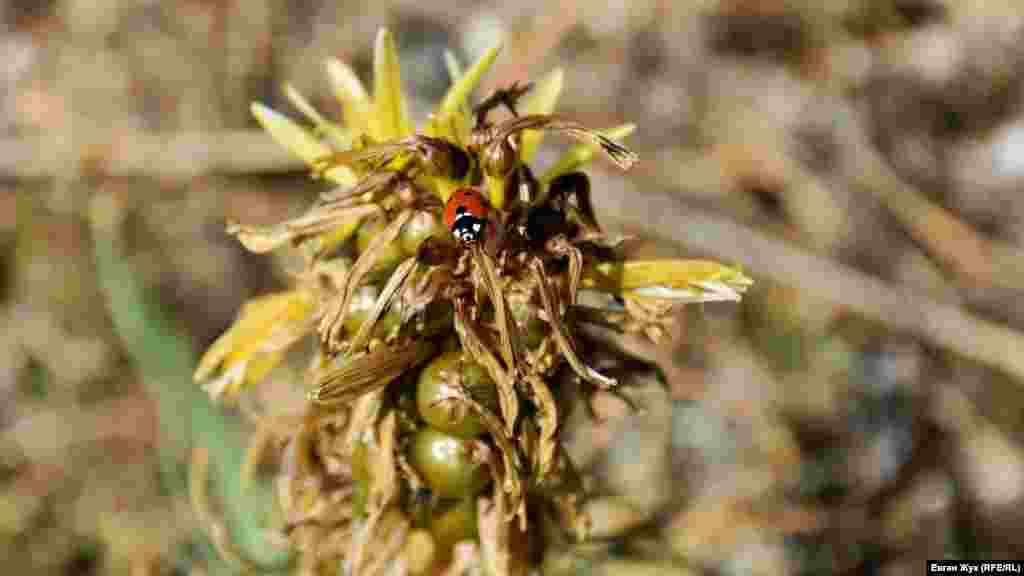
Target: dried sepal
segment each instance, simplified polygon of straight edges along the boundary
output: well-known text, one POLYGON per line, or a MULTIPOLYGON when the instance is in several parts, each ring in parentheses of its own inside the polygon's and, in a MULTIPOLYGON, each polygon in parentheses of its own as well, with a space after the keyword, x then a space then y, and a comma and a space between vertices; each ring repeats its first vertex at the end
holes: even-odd
POLYGON ((242 308, 232 326, 213 343, 200 360, 194 374, 195 382, 205 382, 204 386, 213 398, 236 393, 244 386, 258 382, 280 363, 284 349, 309 332, 313 325, 317 296, 311 290, 297 289, 263 296, 249 301, 242 308), (217 378, 209 379, 218 369, 221 373, 217 378))
MULTIPOLYGON (((259 103, 252 103, 251 112, 260 124, 271 136, 279 144, 306 162, 311 165, 318 159, 330 155, 332 151, 330 147, 325 144, 304 128, 285 116, 259 103)), ((327 179, 336 183, 346 185, 354 185, 357 180, 356 176, 348 167, 338 165, 324 172, 323 176, 327 179)))
MULTIPOLYGON (((544 183, 549 183, 559 176, 565 174, 576 171, 589 163, 593 158, 599 147, 592 143, 581 143, 571 148, 560 157, 548 170, 540 180, 544 183)), ((635 131, 636 126, 632 124, 624 124, 610 129, 600 131, 598 132, 609 139, 620 140, 635 131)))
POLYGON ((334 406, 347 404, 367 393, 379 390, 408 370, 429 359, 436 350, 436 344, 419 338, 389 346, 380 346, 366 353, 347 359, 339 366, 334 366, 318 371, 315 377, 316 389, 309 394, 310 400, 319 404, 334 406))
MULTIPOLYGON (((549 115, 554 112, 564 84, 564 71, 559 67, 536 82, 529 95, 524 98, 519 110, 523 115, 549 115)), ((522 134, 520 146, 520 157, 522 162, 526 163, 531 161, 539 148, 543 138, 543 132, 537 131, 532 131, 522 134)))
POLYGON ((344 318, 352 298, 363 279, 373 268, 379 256, 389 245, 396 240, 402 228, 414 214, 410 209, 401 213, 380 232, 372 240, 356 261, 347 279, 346 286, 341 298, 336 298, 333 305, 322 318, 319 329, 322 342, 331 350, 337 350, 340 346, 344 318))
POLYGON ((255 253, 265 253, 276 249, 287 243, 298 243, 315 235, 338 230, 347 230, 346 236, 350 237, 361 221, 368 216, 382 212, 378 206, 368 204, 351 206, 327 205, 315 206, 302 216, 269 227, 250 226, 228 221, 227 233, 236 236, 246 249, 255 253))
POLYGON ((563 356, 577 374, 586 381, 604 389, 613 387, 618 384, 615 379, 603 375, 584 363, 576 351, 565 325, 556 294, 548 284, 542 261, 535 259, 531 264, 530 268, 534 275, 551 330, 551 335, 563 356))

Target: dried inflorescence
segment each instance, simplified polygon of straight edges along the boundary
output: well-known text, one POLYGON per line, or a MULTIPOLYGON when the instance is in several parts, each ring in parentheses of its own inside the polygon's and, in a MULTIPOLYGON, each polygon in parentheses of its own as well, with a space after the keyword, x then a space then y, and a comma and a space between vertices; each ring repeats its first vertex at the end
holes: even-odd
POLYGON ((196 374, 214 397, 233 396, 280 364, 285 348, 315 332, 319 349, 311 367, 312 389, 302 423, 283 430, 279 499, 285 514, 284 532, 300 554, 300 566, 313 571, 343 569, 345 573, 459 573, 484 567, 493 575, 522 573, 542 546, 537 529, 542 514, 556 518, 567 533, 585 539, 588 525, 580 511, 581 483, 558 438, 565 411, 561 388, 574 380, 584 389, 615 387, 618 381, 591 366, 575 323, 583 320, 656 339, 662 335, 673 304, 738 299, 751 281, 735 269, 704 261, 624 261, 618 242, 605 238, 591 206, 589 179, 578 170, 599 150, 625 170, 637 157, 614 139, 632 131, 628 126, 601 133, 551 114, 562 82, 557 72, 535 86, 517 85, 498 91, 470 110, 466 99, 498 52, 492 49, 456 80, 438 110, 416 134, 405 112, 392 40, 384 31, 378 38, 372 100, 348 67, 332 61, 327 68, 344 108, 345 129, 324 119, 292 89, 287 94, 315 125, 311 131, 258 104, 253 112, 272 136, 311 164, 314 175, 341 186, 323 195, 305 215, 266 229, 231 224, 228 229, 257 253, 292 246, 303 254, 306 264, 293 290, 253 300, 203 358, 196 374), (457 242, 442 222, 443 205, 457 189, 477 190, 488 202, 487 234, 473 243, 457 242), (529 165, 543 132, 561 133, 582 141, 538 179, 529 165), (580 304, 583 291, 609 295, 580 304), (506 119, 496 119, 498 107, 505 107, 506 119))

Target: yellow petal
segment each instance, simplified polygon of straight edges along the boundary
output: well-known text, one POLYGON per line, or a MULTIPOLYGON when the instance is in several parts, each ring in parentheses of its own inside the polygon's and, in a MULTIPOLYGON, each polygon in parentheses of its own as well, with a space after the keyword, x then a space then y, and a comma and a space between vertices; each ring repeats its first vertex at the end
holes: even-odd
MULTIPOLYGON (((591 161, 599 148, 593 144, 581 143, 570 148, 546 173, 541 180, 545 184, 550 182, 555 178, 563 174, 577 170, 591 161)), ((598 132, 614 140, 619 140, 635 131, 635 124, 626 124, 598 132)))
POLYGON ((600 290, 634 298, 648 298, 694 302, 719 301, 723 300, 738 301, 753 281, 738 269, 707 260, 639 260, 635 261, 601 263, 585 271, 582 282, 584 288, 600 290))
POLYGON ((324 136, 328 137, 338 146, 344 148, 350 147, 352 141, 351 134, 336 124, 325 119, 306 99, 293 85, 285 83, 283 90, 285 95, 294 106, 313 123, 319 133, 324 136))
POLYGON ((232 326, 220 336, 202 357, 194 374, 196 382, 211 381, 206 385, 212 396, 237 392, 243 385, 255 383, 264 377, 280 363, 285 349, 312 329, 312 316, 315 309, 316 298, 314 294, 305 290, 293 290, 267 295, 251 300, 244 305, 232 326), (211 379, 219 371, 221 376, 211 379))
MULTIPOLYGON (((524 115, 540 114, 545 115, 553 113, 563 87, 564 73, 560 68, 554 70, 535 84, 533 88, 520 107, 519 112, 524 115)), ((530 162, 542 142, 544 131, 532 130, 523 132, 521 139, 521 157, 524 162, 530 162)))
POLYGON ((374 63, 374 136, 381 141, 397 139, 410 135, 412 131, 412 126, 407 116, 401 82, 400 66, 397 51, 393 37, 387 29, 383 28, 378 33, 375 44, 374 63))
MULTIPOLYGON (((333 152, 331 148, 315 137, 308 131, 287 117, 259 103, 252 103, 251 108, 252 113, 257 120, 276 142, 309 164, 328 156, 333 152)), ((348 168, 344 166, 335 166, 323 174, 325 178, 339 184, 348 185, 354 185, 357 179, 354 173, 348 168)))
POLYGON ((354 133, 367 135, 370 131, 370 124, 372 116, 372 106, 365 88, 353 70, 347 65, 336 59, 329 59, 326 63, 326 69, 329 81, 336 97, 342 105, 344 122, 347 128, 354 133))

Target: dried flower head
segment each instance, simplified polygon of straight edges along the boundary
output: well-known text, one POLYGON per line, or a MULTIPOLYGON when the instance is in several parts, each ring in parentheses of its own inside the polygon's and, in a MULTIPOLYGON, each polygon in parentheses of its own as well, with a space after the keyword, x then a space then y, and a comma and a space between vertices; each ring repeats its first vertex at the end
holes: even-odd
POLYGON ((470 108, 467 99, 499 52, 493 48, 463 74, 453 65, 453 84, 436 111, 417 132, 406 111, 393 40, 386 30, 377 37, 372 98, 353 72, 340 61, 328 62, 327 73, 345 112, 343 126, 325 119, 291 87, 285 93, 313 125, 308 129, 257 103, 252 112, 273 138, 310 164, 314 175, 337 185, 300 217, 264 229, 232 223, 228 227, 250 251, 263 252, 290 246, 303 253, 306 265, 294 290, 250 301, 232 327, 207 352, 195 374, 214 397, 232 397, 270 372, 287 346, 314 332, 319 344, 310 377, 314 385, 301 423, 283 432, 280 500, 287 519, 284 529, 307 569, 340 568, 347 574, 465 572, 484 568, 495 575, 522 573, 539 548, 534 515, 552 514, 570 535, 586 538, 579 479, 559 441, 562 388, 575 381, 584 389, 615 387, 616 379, 592 367, 575 323, 584 320, 622 331, 660 339, 672 305, 738 299, 751 281, 739 271, 709 261, 625 261, 600 228, 591 204, 589 179, 579 170, 599 151, 623 170, 635 164, 637 156, 616 140, 633 131, 631 124, 599 132, 552 113, 563 83, 560 70, 531 85, 511 85, 470 108), (580 141, 539 178, 529 164, 548 131, 580 141), (450 223, 470 215, 487 229, 475 242, 458 242, 444 222, 447 203, 450 223), (580 297, 586 292, 609 295, 603 299, 580 297))

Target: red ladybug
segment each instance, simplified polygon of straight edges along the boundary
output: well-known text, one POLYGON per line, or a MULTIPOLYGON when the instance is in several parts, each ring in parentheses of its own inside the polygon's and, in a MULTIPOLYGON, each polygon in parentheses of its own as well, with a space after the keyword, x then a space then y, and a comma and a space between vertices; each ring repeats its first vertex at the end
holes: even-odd
POLYGON ((487 202, 481 193, 473 188, 464 187, 456 190, 449 199, 446 205, 444 213, 444 223, 451 231, 455 238, 464 243, 471 243, 479 241, 487 232, 489 208, 487 202))

